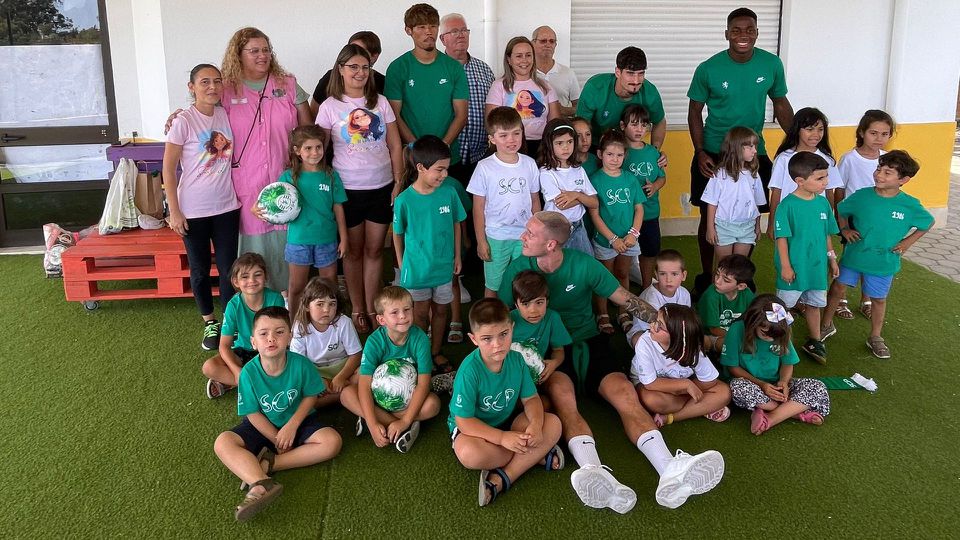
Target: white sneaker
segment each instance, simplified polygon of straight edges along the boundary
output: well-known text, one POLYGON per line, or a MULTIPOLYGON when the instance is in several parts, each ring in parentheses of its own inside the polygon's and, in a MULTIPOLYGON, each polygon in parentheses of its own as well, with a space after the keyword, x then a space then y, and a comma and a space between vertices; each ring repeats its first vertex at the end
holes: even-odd
POLYGON ((571 483, 575 491, 585 505, 594 508, 603 508, 608 507, 621 514, 629 512, 636 503, 636 494, 632 489, 618 482, 605 466, 586 465, 571 473, 571 483))
POLYGON ((638 285, 641 285, 643 281, 642 277, 642 273, 640 268, 639 261, 637 257, 631 257, 631 266, 629 274, 630 276, 630 281, 638 285))
POLYGON ((461 294, 461 304, 468 304, 472 301, 472 297, 468 289, 464 285, 462 281, 462 277, 458 276, 459 283, 461 294))
POLYGON ((724 459, 718 451, 710 450, 692 456, 678 449, 675 456, 669 463, 661 476, 656 492, 656 500, 661 505, 670 508, 677 508, 685 502, 690 495, 697 495, 705 493, 714 488, 721 480, 724 472, 724 459))

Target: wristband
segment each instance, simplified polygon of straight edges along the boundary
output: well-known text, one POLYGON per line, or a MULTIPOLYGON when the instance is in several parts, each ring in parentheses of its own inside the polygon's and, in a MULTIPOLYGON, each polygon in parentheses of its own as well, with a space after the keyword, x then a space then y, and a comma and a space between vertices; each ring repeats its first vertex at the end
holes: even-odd
POLYGON ((834 250, 830 250, 828 251, 827 252, 827 257, 830 259, 836 259, 836 254, 834 250))
POLYGON ((633 227, 631 227, 628 232, 628 233, 638 239, 640 235, 640 231, 633 227))
POLYGON ((613 235, 609 240, 610 245, 612 246, 612 244, 616 241, 621 239, 617 236, 617 235, 613 235))

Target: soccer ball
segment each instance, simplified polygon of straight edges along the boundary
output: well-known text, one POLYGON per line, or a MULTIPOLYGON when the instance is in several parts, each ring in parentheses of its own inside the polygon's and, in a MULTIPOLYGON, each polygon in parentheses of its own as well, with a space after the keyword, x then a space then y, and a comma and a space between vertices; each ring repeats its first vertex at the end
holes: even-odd
POLYGON ((417 383, 417 370, 411 363, 398 359, 391 359, 378 366, 372 377, 371 387, 375 403, 385 410, 391 412, 395 412, 405 409, 408 405, 417 383))
POLYGON ((521 343, 515 342, 511 344, 511 350, 518 352, 522 357, 529 370, 534 382, 538 382, 541 374, 544 369, 544 364, 543 359, 537 350, 531 346, 521 343))
POLYGON ((301 210, 298 191, 294 185, 284 182, 274 182, 264 187, 260 192, 257 199, 257 204, 261 211, 262 217, 271 224, 286 224, 297 218, 301 210))

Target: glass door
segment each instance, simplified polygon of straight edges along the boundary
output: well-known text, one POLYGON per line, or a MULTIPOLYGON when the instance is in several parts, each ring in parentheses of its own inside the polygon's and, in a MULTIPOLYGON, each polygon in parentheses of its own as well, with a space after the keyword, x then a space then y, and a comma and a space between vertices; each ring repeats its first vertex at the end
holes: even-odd
POLYGON ((42 243, 41 227, 44 223, 55 222, 68 229, 78 229, 96 223, 99 218, 113 166, 104 153, 109 144, 118 140, 116 113, 106 23, 104 0, 33 0, 29 2, 2 0, 0 4, 0 65, 5 66, 0 82, 0 244, 6 246, 42 243))

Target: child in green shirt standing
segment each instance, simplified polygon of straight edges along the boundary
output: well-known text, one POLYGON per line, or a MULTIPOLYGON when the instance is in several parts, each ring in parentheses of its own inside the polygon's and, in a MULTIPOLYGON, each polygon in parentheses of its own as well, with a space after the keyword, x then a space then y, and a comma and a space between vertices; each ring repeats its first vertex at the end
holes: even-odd
POLYGON ((919 170, 919 164, 905 151, 895 150, 880 156, 879 165, 873 175, 875 183, 874 189, 861 189, 841 201, 837 208, 841 232, 848 243, 839 264, 839 274, 831 286, 821 334, 823 340, 837 333, 833 320, 836 310, 845 297, 846 287, 855 287, 862 277, 864 294, 872 299, 871 332, 866 344, 875 356, 882 359, 890 358, 890 351, 881 335, 886 309, 886 299, 895 275, 900 269, 902 256, 934 223, 933 217, 916 198, 904 193, 901 189, 919 170), (849 227, 851 218, 855 228, 849 227))
POLYGON ((820 309, 826 306, 827 272, 832 280, 839 274, 835 253, 832 248, 831 235, 840 232, 830 204, 824 197, 818 197, 827 187, 829 165, 824 158, 811 152, 799 151, 791 158, 788 169, 798 186, 796 190, 781 201, 774 223, 774 234, 776 245, 775 265, 777 272, 777 296, 783 299, 787 308, 793 308, 799 301, 805 305, 804 314, 810 335, 801 349, 819 363, 826 364, 827 354, 820 333, 820 309))

